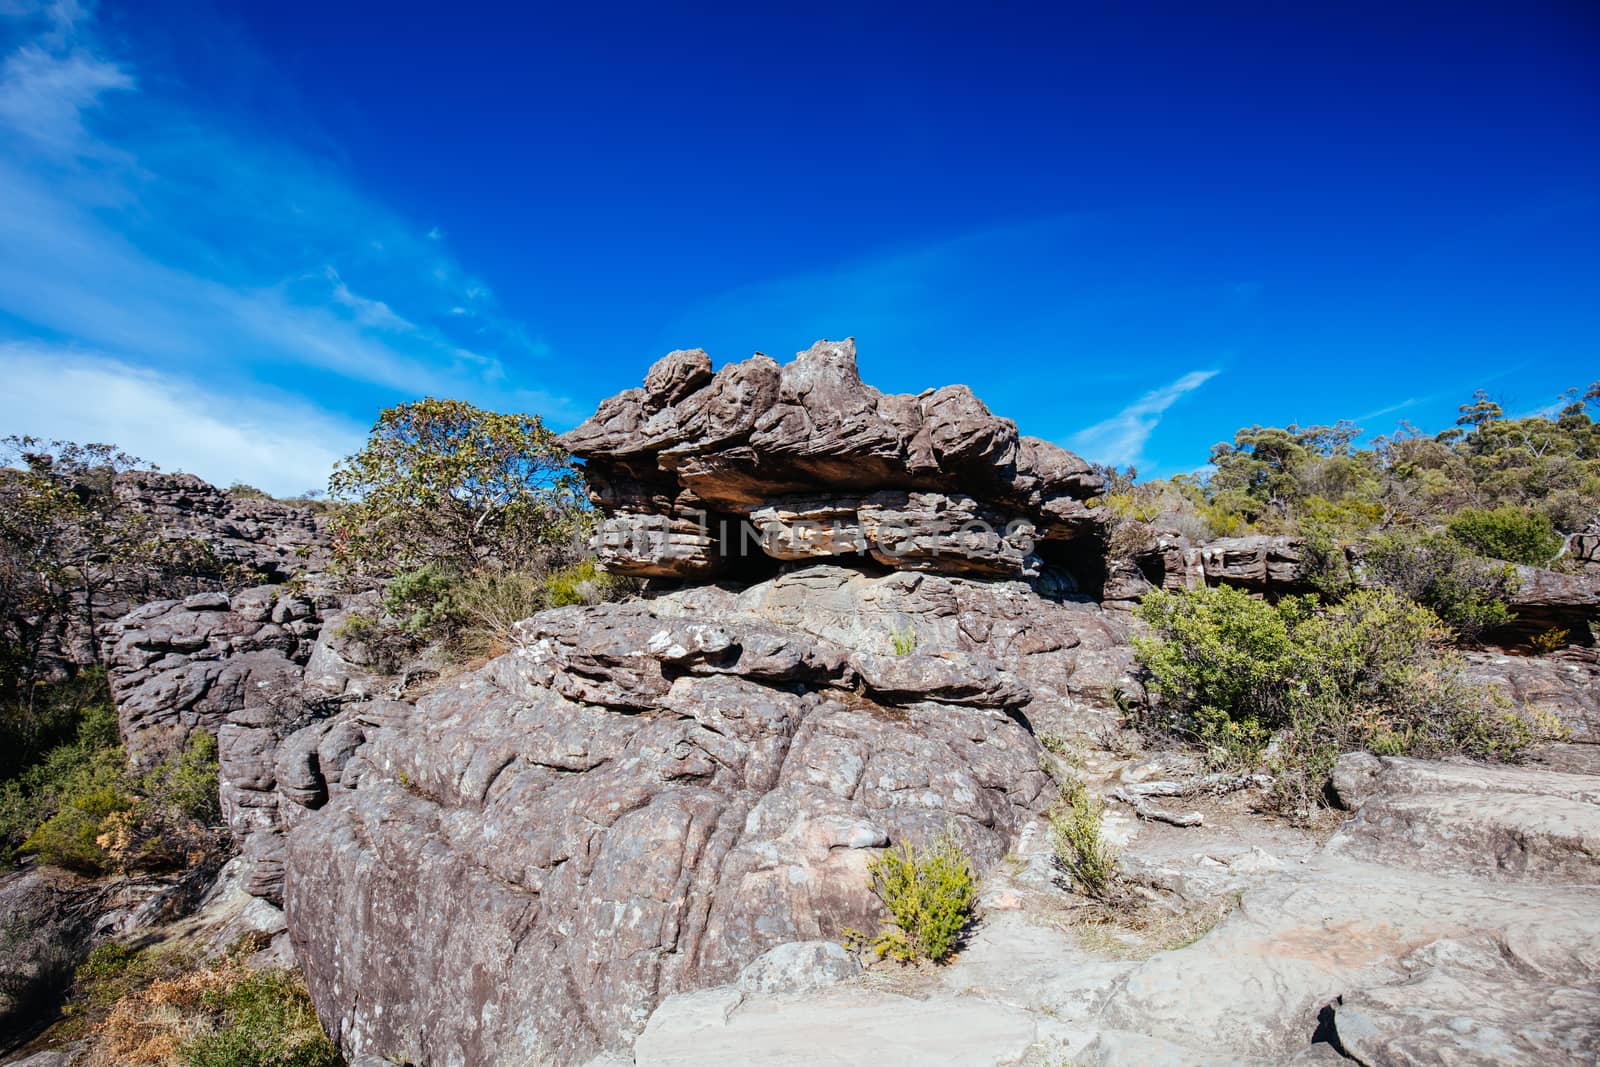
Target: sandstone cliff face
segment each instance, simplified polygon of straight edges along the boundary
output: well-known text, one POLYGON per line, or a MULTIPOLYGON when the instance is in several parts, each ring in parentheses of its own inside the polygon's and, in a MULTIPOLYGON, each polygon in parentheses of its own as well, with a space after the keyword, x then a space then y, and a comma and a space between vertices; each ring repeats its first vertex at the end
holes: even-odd
POLYGON ((585 460, 593 501, 608 515, 595 544, 605 566, 620 573, 654 577, 701 578, 748 569, 751 560, 798 560, 827 557, 865 558, 898 569, 1006 577, 1035 576, 1049 563, 1086 589, 1098 589, 1100 522, 1085 501, 1101 488, 1101 480, 1081 458, 1051 443, 1020 435, 1013 421, 996 417, 963 385, 913 395, 885 395, 860 381, 853 341, 819 342, 784 367, 762 354, 714 373, 703 350, 673 352, 649 369, 644 386, 604 401, 596 415, 561 440, 571 452, 585 460))

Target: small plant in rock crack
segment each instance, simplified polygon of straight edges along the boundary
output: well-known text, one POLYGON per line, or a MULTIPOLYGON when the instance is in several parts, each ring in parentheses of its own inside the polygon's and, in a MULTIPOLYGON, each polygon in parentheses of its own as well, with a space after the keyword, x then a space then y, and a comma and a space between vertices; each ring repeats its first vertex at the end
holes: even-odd
POLYGON ((1038 734, 1038 741, 1045 750, 1053 755, 1064 757, 1068 757, 1072 750, 1070 742, 1064 737, 1058 734, 1048 733, 1038 734))
POLYGON ((1093 795, 1079 781, 1071 780, 1063 786, 1060 806, 1051 817, 1051 839, 1057 863, 1071 878, 1075 886, 1088 897, 1103 902, 1110 902, 1116 897, 1116 850, 1102 835, 1103 801, 1093 795))
POLYGON ((893 652, 897 656, 904 656, 912 654, 918 646, 917 632, 908 626, 903 628, 897 628, 893 631, 891 636, 893 652))
POLYGON ((871 889, 886 906, 894 926, 871 938, 857 930, 844 930, 846 947, 853 951, 872 950, 879 958, 890 957, 905 963, 923 959, 941 963, 953 953, 960 935, 971 920, 976 901, 976 873, 959 834, 952 825, 921 848, 905 841, 868 862, 871 889))

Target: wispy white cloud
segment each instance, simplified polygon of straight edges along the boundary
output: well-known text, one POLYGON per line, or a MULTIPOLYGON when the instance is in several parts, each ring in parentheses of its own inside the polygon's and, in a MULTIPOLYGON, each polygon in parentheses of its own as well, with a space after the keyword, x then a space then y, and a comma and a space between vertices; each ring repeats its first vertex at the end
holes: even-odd
POLYGON ((358 448, 366 428, 294 401, 213 392, 189 381, 73 349, 34 343, 0 343, 0 373, 9 384, 0 394, 0 424, 10 433, 84 441, 111 442, 165 469, 188 471, 220 486, 243 481, 281 496, 325 486, 334 461, 358 448))
POLYGON ((1199 388, 1218 374, 1218 369, 1190 371, 1170 384, 1147 393, 1112 417, 1076 433, 1069 439, 1069 447, 1092 460, 1117 466, 1137 465, 1144 461, 1144 446, 1166 412, 1183 397, 1199 388))
MULTIPOLYGON (((317 372, 328 404, 345 395, 369 399, 444 394, 503 409, 518 403, 517 371, 546 357, 548 346, 498 307, 488 286, 451 257, 441 229, 425 230, 369 199, 336 166, 246 127, 230 128, 142 87, 136 59, 117 54, 97 37, 92 17, 70 0, 49 5, 0 0, 0 42, 14 42, 0 69, 0 339, 68 339, 126 367, 144 367, 173 382, 203 377, 210 388, 250 395, 265 381, 294 379, 296 367, 317 372), (349 383, 343 393, 329 378, 349 383)), ((573 422, 583 413, 567 398, 553 394, 544 413, 555 422, 573 422)))
POLYGON ((1359 426, 1376 419, 1408 409, 1422 403, 1429 398, 1411 397, 1397 403, 1392 404, 1358 415, 1351 420, 1359 426))
POLYGON ((135 79, 117 64, 105 61, 79 49, 56 55, 32 43, 8 55, 0 69, 0 122, 31 143, 30 148, 56 154, 91 154, 96 146, 84 126, 82 113, 96 105, 103 93, 135 89, 135 79))

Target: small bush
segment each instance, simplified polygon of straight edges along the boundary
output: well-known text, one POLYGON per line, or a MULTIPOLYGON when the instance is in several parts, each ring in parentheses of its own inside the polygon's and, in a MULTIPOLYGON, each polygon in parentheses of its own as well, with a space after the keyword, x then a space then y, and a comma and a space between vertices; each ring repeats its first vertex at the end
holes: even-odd
POLYGON ((1565 628, 1551 628, 1530 638, 1530 646, 1537 655, 1549 655, 1565 647, 1571 632, 1565 628))
POLYGON ((381 619, 358 615, 348 616, 339 634, 361 645, 378 670, 392 671, 426 644, 438 643, 457 656, 500 654, 510 647, 512 625, 549 608, 599 603, 619 597, 634 587, 631 582, 600 570, 591 558, 549 571, 486 568, 471 574, 456 574, 434 564, 400 574, 388 584, 383 598, 381 619))
POLYGON ((19 852, 30 853, 44 863, 92 875, 118 870, 164 870, 197 864, 224 848, 218 792, 217 742, 210 734, 196 730, 184 747, 143 777, 131 778, 125 771, 125 754, 118 738, 116 710, 108 704, 83 709, 75 740, 51 749, 39 762, 0 789, 0 857, 8 862, 19 852))
MULTIPOLYGON (((970 921, 976 901, 976 876, 958 833, 949 827, 921 849, 905 842, 870 861, 868 866, 871 888, 888 910, 895 929, 885 930, 870 941, 870 948, 880 957, 890 957, 906 963, 920 958, 940 963, 952 953, 961 933, 970 921)), ((866 940, 856 934, 853 940, 866 940)))
POLYGON ((197 866, 222 854, 226 847, 226 835, 221 832, 218 752, 216 738, 201 730, 190 735, 183 750, 174 754, 132 784, 136 797, 132 806, 103 820, 98 842, 117 869, 155 871, 197 866))
POLYGON ((1101 827, 1105 804, 1074 779, 1065 785, 1062 792, 1062 804, 1050 818, 1051 836, 1056 861, 1085 895, 1100 901, 1108 901, 1113 897, 1116 877, 1116 849, 1102 838, 1101 827))
POLYGON ((1511 505, 1504 505, 1494 509, 1468 508, 1461 510, 1448 520, 1447 529, 1450 536, 1486 557, 1533 566, 1545 565, 1561 550, 1563 539, 1546 515, 1511 505))
POLYGON ((101 874, 111 867, 111 858, 100 840, 107 817, 126 811, 133 803, 116 780, 109 783, 95 783, 91 788, 68 794, 58 811, 36 828, 23 843, 21 851, 35 855, 41 862, 86 874, 101 874))
POLYGON ((453 606, 461 622, 459 649, 470 654, 498 654, 510 647, 513 624, 550 608, 594 604, 617 598, 632 586, 624 580, 600 570, 593 559, 587 559, 542 575, 518 571, 487 572, 465 580, 453 595, 453 606))
POLYGON ((1486 629, 1505 624, 1514 618, 1507 604, 1519 585, 1514 569, 1508 565, 1492 563, 1474 555, 1463 543, 1445 534, 1411 531, 1398 531, 1379 536, 1365 547, 1363 564, 1372 578, 1431 610, 1462 637, 1470 640, 1486 629))
POLYGON ((83 708, 74 740, 50 749, 39 762, 25 769, 0 792, 0 846, 8 863, 18 851, 35 854, 40 861, 91 875, 109 868, 109 858, 97 841, 103 820, 133 804, 122 780, 124 754, 118 738, 115 709, 106 703, 83 708))
POLYGON ((1449 632, 1431 612, 1388 589, 1359 591, 1340 604, 1324 607, 1313 597, 1288 597, 1274 605, 1225 587, 1178 594, 1155 591, 1144 598, 1138 613, 1155 634, 1135 639, 1136 657, 1150 674, 1149 688, 1160 698, 1160 709, 1151 722, 1160 729, 1204 743, 1216 763, 1247 768, 1266 764, 1277 779, 1272 801, 1287 813, 1303 815, 1319 800, 1321 786, 1339 753, 1359 748, 1427 756, 1462 754, 1480 758, 1517 759, 1530 746, 1557 733, 1551 724, 1513 708, 1493 690, 1465 680, 1459 659, 1448 647, 1449 632))
MULTIPOLYGON (((135 975, 133 989, 122 992, 94 1032, 84 1058, 91 1067, 164 1067, 172 1063, 188 1067, 336 1067, 343 1062, 320 1026, 301 979, 296 972, 277 970, 253 971, 231 957, 205 967, 159 977, 135 975)), ((113 983, 127 981, 121 976, 112 976, 113 983)))
POLYGON ((897 656, 906 656, 914 653, 918 643, 917 632, 910 627, 897 627, 891 634, 892 651, 897 656))

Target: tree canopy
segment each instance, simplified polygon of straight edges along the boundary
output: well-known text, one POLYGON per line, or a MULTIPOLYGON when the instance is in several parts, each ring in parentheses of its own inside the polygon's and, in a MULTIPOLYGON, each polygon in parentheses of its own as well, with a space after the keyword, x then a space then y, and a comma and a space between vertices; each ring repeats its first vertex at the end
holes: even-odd
POLYGON ((570 458, 537 415, 492 413, 461 401, 429 398, 383 410, 363 449, 339 462, 330 480, 330 495, 349 504, 334 520, 335 554, 343 566, 358 572, 389 575, 431 565, 466 571, 488 565, 525 568, 549 553, 551 547, 571 541, 587 521, 588 511, 580 477, 570 458))

